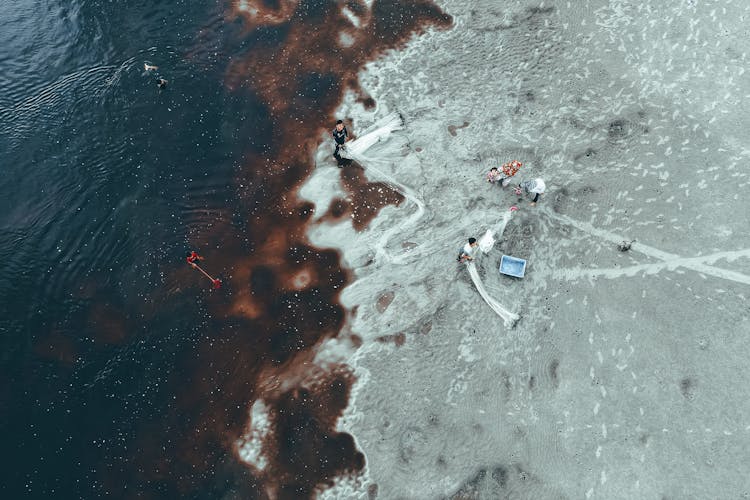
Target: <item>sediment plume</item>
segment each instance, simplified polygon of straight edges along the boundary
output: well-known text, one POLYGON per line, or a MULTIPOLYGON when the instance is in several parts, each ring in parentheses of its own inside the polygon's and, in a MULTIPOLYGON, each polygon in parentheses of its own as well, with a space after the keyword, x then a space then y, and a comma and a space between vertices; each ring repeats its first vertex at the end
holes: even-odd
MULTIPOLYGON (((197 248, 211 248, 203 252, 208 261, 225 263, 217 272, 225 278, 222 290, 205 295, 210 316, 204 335, 195 346, 180 353, 169 384, 176 392, 168 413, 137 429, 139 450, 169 448, 165 455, 146 453, 136 458, 141 497, 152 498, 166 491, 190 497, 218 486, 248 498, 308 499, 339 475, 359 473, 365 462, 351 435, 336 431, 336 423, 346 407, 354 377, 343 362, 317 366, 314 354, 325 340, 338 337, 356 344, 356 337, 346 330, 347 313, 339 302, 339 293, 351 280, 336 251, 314 248, 305 237, 314 207, 295 198, 296 189, 312 171, 314 152, 335 121, 334 113, 347 89, 361 94, 363 103, 373 101, 358 88, 358 71, 386 50, 399 47, 431 26, 446 29, 453 20, 429 1, 378 0, 369 5, 359 1, 238 1, 227 15, 228 22, 242 22, 242 42, 249 49, 229 64, 225 83, 232 93, 252 101, 257 113, 248 118, 247 152, 236 182, 238 196, 213 228, 190 242, 197 248), (253 405, 262 399, 263 431, 251 456, 263 456, 263 466, 243 460, 253 405)), ((357 164, 341 170, 342 184, 347 191, 354 227, 362 230, 384 205, 402 202, 403 197, 387 184, 367 181, 357 164)))

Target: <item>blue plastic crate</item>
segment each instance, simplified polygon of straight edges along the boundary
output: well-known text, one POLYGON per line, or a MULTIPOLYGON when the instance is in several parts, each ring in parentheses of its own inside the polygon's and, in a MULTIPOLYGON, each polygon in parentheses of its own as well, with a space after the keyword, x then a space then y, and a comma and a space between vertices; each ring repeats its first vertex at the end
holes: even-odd
POLYGON ((527 262, 526 260, 506 255, 503 255, 501 259, 500 267, 499 269, 500 273, 520 278, 524 277, 527 262))

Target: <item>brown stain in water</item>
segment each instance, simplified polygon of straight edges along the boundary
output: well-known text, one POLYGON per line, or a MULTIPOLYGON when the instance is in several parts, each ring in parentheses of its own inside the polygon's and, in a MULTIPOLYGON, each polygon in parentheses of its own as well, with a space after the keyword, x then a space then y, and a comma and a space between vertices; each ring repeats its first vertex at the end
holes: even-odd
POLYGON ((364 169, 355 163, 342 169, 341 177, 343 186, 349 193, 349 201, 353 226, 358 231, 365 229, 373 218, 377 215, 380 209, 391 204, 398 205, 404 200, 403 196, 388 185, 380 182, 370 182, 366 179, 364 169))
MULTIPOLYGON (((238 198, 210 231, 191 241, 196 249, 205 249, 206 267, 224 279, 223 289, 201 295, 210 314, 203 336, 178 356, 166 385, 174 392, 168 413, 135 430, 134 458, 127 463, 135 472, 133 497, 160 498, 166 490, 190 497, 212 494, 256 498, 307 499, 341 475, 362 472, 365 460, 350 435, 336 431, 336 424, 346 407, 354 379, 348 367, 334 364, 323 369, 314 361, 318 346, 327 339, 338 337, 355 348, 362 340, 343 330, 348 316, 338 297, 351 278, 336 251, 312 247, 305 236, 314 206, 295 198, 296 190, 314 169, 313 155, 322 137, 329 141, 335 111, 347 89, 360 93, 365 106, 375 106, 374 100, 360 91, 357 77, 364 65, 431 26, 449 28, 453 19, 427 0, 375 0, 369 9, 361 1, 309 0, 241 0, 227 16, 229 22, 242 22, 249 51, 232 61, 226 75, 226 84, 235 95, 246 96, 262 103, 260 115, 247 118, 267 123, 269 133, 250 146, 237 181, 238 198), (241 462, 237 443, 246 432, 251 405, 261 398, 268 409, 270 428, 262 447, 269 464, 261 471, 241 462), (356 28, 341 10, 345 7, 361 19, 356 28), (342 32, 351 43, 337 43, 342 32)), ((350 211, 355 229, 363 230, 384 205, 401 203, 403 197, 384 184, 368 182, 361 167, 354 165, 341 170, 348 201, 339 211, 350 211)), ((105 473, 104 484, 116 486, 113 476, 105 473)))

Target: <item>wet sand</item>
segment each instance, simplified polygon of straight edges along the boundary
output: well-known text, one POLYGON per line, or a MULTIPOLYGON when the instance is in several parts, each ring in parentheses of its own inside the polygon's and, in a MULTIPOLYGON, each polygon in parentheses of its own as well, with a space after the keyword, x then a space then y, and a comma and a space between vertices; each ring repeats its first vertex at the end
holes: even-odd
POLYGON ((326 148, 318 152, 318 168, 300 192, 316 206, 309 235, 315 245, 340 248, 354 279, 342 292, 343 305, 353 312, 349 328, 362 339, 361 347, 339 355, 353 367, 357 382, 339 428, 351 433, 367 462, 361 479, 341 481, 326 498, 529 498, 745 498, 750 490, 746 468, 750 435, 748 378, 743 367, 748 354, 750 243, 746 228, 750 208, 744 193, 748 185, 747 98, 750 91, 743 23, 750 10, 741 2, 674 2, 664 5, 595 1, 546 4, 443 1, 438 3, 455 20, 451 30, 431 32, 369 65, 361 84, 378 105, 368 110, 349 95, 339 113, 353 118, 355 132, 395 109, 405 117, 404 153, 377 167, 415 192, 426 209, 415 221, 418 205, 409 200, 383 209, 366 230, 327 216, 336 166, 325 165, 326 148), (490 294, 522 319, 510 329, 480 298, 464 268, 455 264, 455 255, 467 236, 481 237, 513 204, 520 206, 492 251, 478 260, 479 272, 490 294), (548 190, 537 206, 483 180, 489 167, 514 159, 525 162, 516 179, 544 177, 548 190), (497 273, 503 253, 527 259, 526 277, 517 280, 497 273), (635 239, 630 251, 620 252, 617 243, 635 239))

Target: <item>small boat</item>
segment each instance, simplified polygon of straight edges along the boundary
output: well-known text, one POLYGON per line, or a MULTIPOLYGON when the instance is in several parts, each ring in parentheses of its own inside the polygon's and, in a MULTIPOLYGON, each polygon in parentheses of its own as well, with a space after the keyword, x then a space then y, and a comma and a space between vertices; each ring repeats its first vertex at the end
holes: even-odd
POLYGON ((515 277, 522 278, 524 277, 527 261, 524 259, 514 257, 506 255, 502 255, 499 271, 500 273, 515 277))

